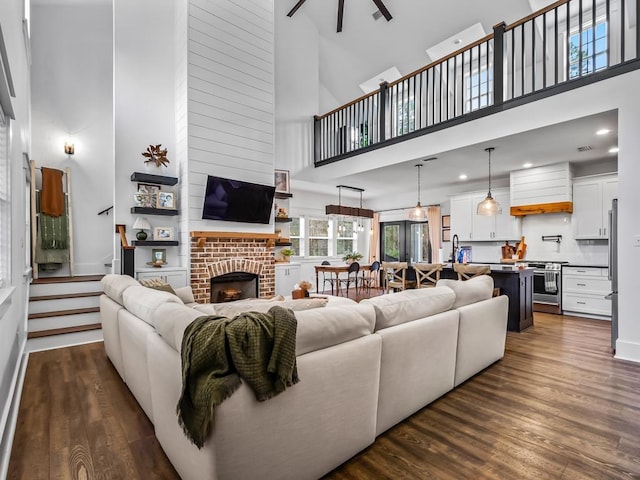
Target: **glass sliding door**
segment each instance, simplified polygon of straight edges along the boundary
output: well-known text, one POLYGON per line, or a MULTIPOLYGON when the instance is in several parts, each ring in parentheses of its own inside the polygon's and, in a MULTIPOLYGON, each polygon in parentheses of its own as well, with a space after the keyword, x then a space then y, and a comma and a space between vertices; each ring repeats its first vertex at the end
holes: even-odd
POLYGON ((387 222, 381 223, 381 243, 380 248, 382 260, 390 262, 397 261, 413 263, 418 262, 430 262, 431 258, 428 223, 418 223, 406 221, 398 221, 396 222, 387 222))
POLYGON ((429 263, 431 258, 428 223, 409 223, 410 233, 410 246, 409 259, 410 263, 424 262, 429 263))

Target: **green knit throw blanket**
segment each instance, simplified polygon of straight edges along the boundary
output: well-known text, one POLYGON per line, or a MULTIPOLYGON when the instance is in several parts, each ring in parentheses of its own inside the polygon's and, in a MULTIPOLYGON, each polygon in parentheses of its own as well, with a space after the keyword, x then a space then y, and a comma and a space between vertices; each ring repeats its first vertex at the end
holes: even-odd
POLYGON ((258 401, 264 401, 282 392, 299 381, 295 356, 297 320, 291 310, 277 306, 271 308, 267 313, 245 312, 231 319, 214 315, 199 317, 186 327, 182 342, 182 391, 177 407, 178 419, 186 435, 198 448, 202 448, 213 424, 215 408, 238 389, 242 379, 252 388, 258 401))
POLYGON ((53 249, 57 250, 68 249, 67 207, 66 200, 65 201, 65 206, 63 214, 57 217, 50 216, 42 213, 39 214, 39 227, 41 238, 41 248, 44 250, 48 250, 53 249))

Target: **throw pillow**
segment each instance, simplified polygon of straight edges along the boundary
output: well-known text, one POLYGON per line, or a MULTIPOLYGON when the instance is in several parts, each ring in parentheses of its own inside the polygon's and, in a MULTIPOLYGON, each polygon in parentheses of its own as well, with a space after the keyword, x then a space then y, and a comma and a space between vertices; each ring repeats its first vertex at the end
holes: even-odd
POLYGON ((174 295, 177 295, 174 289, 165 281, 159 278, 153 278, 151 279, 144 279, 139 281, 140 284, 146 287, 170 293, 174 295))
POLYGON ((277 301, 263 299, 241 300, 232 302, 201 305, 194 306, 195 309, 207 314, 214 314, 232 318, 237 315, 244 312, 252 311, 264 313, 274 306, 279 306, 290 309, 294 311, 301 311, 316 308, 325 307, 328 301, 328 298, 306 298, 299 300, 275 300, 277 301))

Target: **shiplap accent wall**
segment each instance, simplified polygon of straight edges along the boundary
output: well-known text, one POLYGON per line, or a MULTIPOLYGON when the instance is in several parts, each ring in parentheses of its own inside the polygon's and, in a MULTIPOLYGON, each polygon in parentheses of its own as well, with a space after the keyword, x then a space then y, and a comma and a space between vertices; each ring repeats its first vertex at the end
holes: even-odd
POLYGON ((190 264, 190 246, 188 210, 189 212, 188 191, 189 168, 188 161, 188 74, 188 4, 184 2, 175 2, 175 13, 175 90, 176 155, 177 171, 179 182, 178 187, 179 195, 178 207, 180 211, 177 238, 180 242, 179 253, 179 265, 185 266, 190 264))
POLYGON ((274 183, 274 22, 273 1, 221 0, 190 0, 188 8, 187 67, 187 110, 188 174, 182 179, 188 184, 188 230, 273 232, 273 224, 267 225, 201 220, 207 174, 269 185, 274 183))
POLYGON ((569 162, 564 162, 545 166, 511 172, 510 177, 511 206, 518 206, 560 202, 572 201, 572 174, 569 162))

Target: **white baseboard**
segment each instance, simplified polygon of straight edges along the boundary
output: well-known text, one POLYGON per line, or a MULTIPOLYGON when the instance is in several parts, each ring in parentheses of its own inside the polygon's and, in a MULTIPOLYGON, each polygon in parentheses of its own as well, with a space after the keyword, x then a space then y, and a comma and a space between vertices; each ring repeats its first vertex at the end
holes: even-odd
POLYGON ((615 359, 626 360, 640 363, 640 344, 631 342, 629 342, 618 339, 616 343, 616 348, 615 359))
MULTIPOLYGON (((0 452, 0 480, 6 480, 7 476, 12 446, 16 427, 19 408, 29 354, 25 353, 21 355, 21 362, 14 375, 13 388, 10 396, 7 400, 9 405, 7 415, 4 431, 0 431, 1 435, 3 448, 0 452)), ((24 344, 21 350, 24 351, 24 344)))

